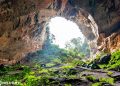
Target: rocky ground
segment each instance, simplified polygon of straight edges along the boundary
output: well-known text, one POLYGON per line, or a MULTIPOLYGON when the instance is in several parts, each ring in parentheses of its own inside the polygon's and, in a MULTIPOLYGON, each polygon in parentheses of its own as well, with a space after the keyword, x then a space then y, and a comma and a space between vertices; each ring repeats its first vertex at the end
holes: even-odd
MULTIPOLYGON (((93 69, 80 66, 73 66, 70 64, 64 64, 55 65, 55 64, 50 66, 51 63, 47 63, 50 65, 45 64, 41 67, 38 65, 32 66, 30 67, 30 71, 24 66, 18 66, 12 70, 9 70, 11 71, 5 73, 5 74, 0 75, 1 79, 0 80, 15 80, 20 81, 20 86, 35 86, 33 85, 40 86, 72 86, 120 86, 120 72, 100 69, 93 69), (19 75, 16 79, 14 79, 14 76, 16 76, 19 75), (25 72, 25 76, 24 74, 25 72), (30 72, 27 72, 28 71, 30 72)), ((12 86, 14 85, 9 85, 12 86)), ((6 86, 8 86, 7 84, 6 86)))

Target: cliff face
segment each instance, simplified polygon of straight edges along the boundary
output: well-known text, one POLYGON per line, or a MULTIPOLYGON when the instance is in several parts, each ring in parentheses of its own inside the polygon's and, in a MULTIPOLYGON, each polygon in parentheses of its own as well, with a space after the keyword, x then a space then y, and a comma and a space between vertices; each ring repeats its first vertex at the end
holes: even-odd
POLYGON ((1 0, 0 3, 0 64, 11 64, 15 63, 25 57, 26 54, 41 49, 45 39, 46 35, 46 28, 45 28, 47 23, 51 17, 60 16, 62 16, 77 23, 80 28, 80 29, 85 36, 88 40, 91 49, 98 48, 101 50, 108 52, 111 51, 111 52, 117 49, 120 49, 120 1, 118 0, 1 0))

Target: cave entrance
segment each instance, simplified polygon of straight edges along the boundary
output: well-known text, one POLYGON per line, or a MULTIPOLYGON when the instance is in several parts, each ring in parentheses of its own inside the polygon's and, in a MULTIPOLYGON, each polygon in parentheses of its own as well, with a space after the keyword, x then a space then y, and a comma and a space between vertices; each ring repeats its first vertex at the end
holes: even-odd
POLYGON ((63 17, 54 17, 53 19, 52 17, 49 23, 49 25, 50 33, 54 35, 55 39, 54 39, 53 43, 57 45, 61 48, 65 48, 66 43, 73 39, 74 38, 78 38, 78 36, 81 40, 81 43, 83 43, 85 39, 84 35, 82 33, 79 28, 77 24, 72 21, 68 20, 63 17))
POLYGON ((64 17, 60 17, 59 16, 51 18, 47 26, 49 28, 46 28, 49 33, 48 32, 47 38, 45 44, 43 48, 45 54, 47 54, 52 57, 57 57, 57 56, 59 57, 63 55, 58 56, 60 55, 57 54, 61 54, 61 50, 62 52, 62 53, 66 54, 66 52, 70 52, 68 53, 73 54, 75 55, 72 57, 76 57, 80 55, 81 57, 81 54, 83 58, 83 56, 85 57, 89 57, 90 53, 90 51, 87 41, 85 37, 80 30, 78 25, 74 22, 66 19, 64 17), (54 55, 56 56, 53 56, 54 55))

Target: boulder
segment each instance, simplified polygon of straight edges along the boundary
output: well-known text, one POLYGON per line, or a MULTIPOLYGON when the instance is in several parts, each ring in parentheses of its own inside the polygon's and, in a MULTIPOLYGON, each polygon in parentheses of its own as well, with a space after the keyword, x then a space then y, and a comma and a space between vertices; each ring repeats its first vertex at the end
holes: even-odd
POLYGON ((99 61, 100 64, 108 64, 111 58, 111 54, 107 54, 103 56, 102 56, 99 61))

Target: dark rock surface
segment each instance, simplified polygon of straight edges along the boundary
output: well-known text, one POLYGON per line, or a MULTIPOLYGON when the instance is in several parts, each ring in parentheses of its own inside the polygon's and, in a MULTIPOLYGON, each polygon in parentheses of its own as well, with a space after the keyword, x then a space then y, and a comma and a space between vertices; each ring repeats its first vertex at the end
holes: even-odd
POLYGON ((102 56, 99 61, 100 64, 108 64, 111 58, 111 54, 107 54, 107 55, 102 56))

